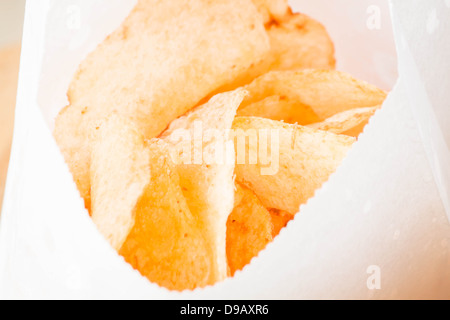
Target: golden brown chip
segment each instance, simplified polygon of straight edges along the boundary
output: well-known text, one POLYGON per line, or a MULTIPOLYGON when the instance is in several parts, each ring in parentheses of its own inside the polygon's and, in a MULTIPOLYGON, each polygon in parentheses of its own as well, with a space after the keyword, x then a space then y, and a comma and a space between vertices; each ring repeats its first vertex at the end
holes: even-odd
POLYGON ((100 125, 93 138, 91 171, 92 191, 92 218, 99 230, 116 250, 135 268, 151 281, 167 288, 177 290, 192 289, 214 283, 216 279, 212 276, 213 264, 212 245, 205 239, 202 227, 197 219, 190 211, 181 189, 177 171, 170 159, 168 146, 161 141, 153 140, 148 144, 132 123, 114 113, 100 125))
POLYGON ((273 238, 277 237, 283 228, 285 228, 290 221, 294 219, 294 215, 284 211, 276 209, 269 209, 270 214, 273 227, 273 232, 272 234, 273 238))
POLYGON ((334 45, 326 29, 322 24, 306 15, 298 13, 293 14, 289 13, 284 19, 279 22, 275 21, 267 28, 271 44, 271 54, 272 58, 270 70, 287 70, 313 68, 320 69, 334 69, 336 63, 334 55, 335 54, 334 45))
POLYGON ((272 234, 273 230, 271 215, 252 191, 238 184, 237 187, 235 202, 235 207, 228 220, 227 225, 227 254, 231 275, 234 275, 236 271, 241 270, 255 257, 273 240, 272 234))
POLYGON ((380 107, 373 107, 361 108, 345 111, 341 113, 337 114, 330 118, 329 118, 322 122, 309 125, 309 127, 319 130, 329 131, 337 134, 341 134, 355 137, 357 138, 363 131, 365 127, 368 123, 370 119, 380 107))
POLYGON ((270 71, 279 71, 305 69, 335 69, 334 45, 325 27, 313 19, 300 13, 296 14, 289 12, 282 20, 274 20, 266 27, 270 40, 271 49, 259 63, 254 63, 249 70, 215 92, 225 92, 248 84, 258 77, 265 74, 270 71))
POLYGON ((357 80, 345 73, 332 70, 300 70, 296 71, 283 71, 271 72, 257 79, 244 88, 250 92, 238 111, 238 115, 261 117, 276 120, 283 120, 290 123, 297 123, 305 125, 324 120, 338 113, 358 108, 371 107, 382 104, 386 97, 387 93, 365 82, 357 80), (282 102, 277 106, 276 101, 282 102))
POLYGON ((226 223, 233 208, 234 190, 234 174, 235 162, 234 146, 230 136, 230 132, 237 109, 247 93, 242 88, 235 91, 217 95, 205 104, 173 122, 168 129, 161 137, 171 145, 175 151, 174 157, 181 161, 177 168, 180 175, 180 182, 189 207, 203 224, 207 238, 213 243, 214 249, 213 253, 215 260, 214 273, 216 281, 224 280, 227 276, 226 245, 226 223))
POLYGON ((272 120, 253 117, 237 117, 233 125, 236 145, 237 161, 236 169, 237 181, 255 192, 265 207, 278 209, 294 214, 298 212, 301 204, 306 203, 338 167, 346 156, 356 139, 354 138, 272 120))
POLYGON ((258 116, 274 120, 287 122, 288 123, 296 123, 300 125, 306 125, 322 121, 312 109, 312 108, 299 102, 291 101, 285 96, 273 95, 275 96, 270 96, 260 101, 254 103, 238 111, 238 116, 258 116))
POLYGON ((159 135, 169 123, 189 110, 209 94, 247 71, 251 64, 257 63, 269 49, 269 41, 261 16, 251 0, 240 0, 238 6, 234 1, 224 0, 207 1, 199 0, 161 1, 156 0, 139 0, 137 5, 118 30, 114 32, 89 55, 80 66, 70 86, 68 96, 70 104, 57 117, 54 134, 88 208, 90 204, 90 183, 89 179, 90 149, 88 136, 97 122, 114 111, 134 121, 142 134, 148 139, 159 135))
POLYGON ((129 263, 151 281, 172 290, 190 290, 215 283, 216 279, 213 276, 214 257, 211 248, 211 244, 205 239, 203 225, 191 212, 181 189, 178 173, 168 154, 169 154, 166 144, 161 141, 153 140, 149 144, 151 178, 135 208, 135 224, 119 252, 125 259, 129 263))
POLYGON ((115 113, 102 123, 98 128, 93 137, 90 169, 92 202, 91 211, 93 220, 100 232, 116 250, 120 249, 134 224, 134 209, 137 203, 150 179, 150 172, 149 155, 144 138, 133 125, 115 113))

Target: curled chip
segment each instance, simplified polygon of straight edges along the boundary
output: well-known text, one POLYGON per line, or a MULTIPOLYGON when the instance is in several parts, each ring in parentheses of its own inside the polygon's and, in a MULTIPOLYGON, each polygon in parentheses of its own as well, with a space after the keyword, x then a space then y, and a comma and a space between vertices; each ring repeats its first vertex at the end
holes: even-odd
POLYGON ((252 104, 238 111, 239 116, 258 116, 274 120, 287 122, 288 123, 296 123, 300 125, 308 125, 308 124, 320 122, 321 120, 311 107, 306 105, 299 101, 294 101, 290 100, 285 96, 273 95, 252 104))
POLYGON ((159 140, 151 140, 149 144, 151 179, 140 197, 135 209, 135 224, 119 252, 125 259, 129 263, 143 275, 153 282, 172 290, 182 291, 188 289, 192 290, 198 287, 205 287, 216 282, 213 272, 214 265, 212 248, 212 244, 205 238, 202 224, 190 210, 181 188, 178 173, 170 158, 167 145, 159 140))
POLYGON ((267 208, 273 208, 296 214, 302 204, 306 203, 337 168, 341 163, 356 140, 355 138, 350 137, 267 119, 252 117, 237 117, 233 125, 235 136, 237 159, 236 171, 237 181, 253 191, 267 208))
POLYGON ((357 137, 362 133, 365 127, 368 123, 370 119, 381 106, 374 107, 362 108, 354 109, 342 112, 331 117, 322 122, 309 125, 312 128, 350 136, 357 137))
POLYGON ((174 158, 178 160, 179 164, 177 168, 180 176, 180 183, 188 204, 192 212, 196 214, 198 220, 202 223, 207 239, 213 244, 214 266, 213 272, 216 281, 224 280, 227 276, 226 239, 226 226, 229 215, 233 209, 234 189, 234 175, 235 161, 234 146, 230 136, 230 132, 236 113, 237 109, 247 93, 245 90, 239 89, 232 92, 220 94, 214 97, 207 103, 199 107, 188 114, 174 121, 169 128, 161 137, 170 144, 175 152, 174 158))
POLYGON ((236 187, 235 205, 234 209, 227 222, 227 256, 231 274, 234 275, 236 271, 241 270, 255 257, 273 240, 273 226, 271 216, 268 210, 263 206, 261 202, 252 191, 238 184, 236 187))
POLYGON ((387 93, 376 87, 365 82, 357 80, 345 73, 333 70, 301 70, 297 71, 283 71, 271 72, 257 79, 244 88, 251 94, 244 100, 238 112, 238 116, 251 116, 267 118, 275 120, 283 120, 290 123, 295 123, 306 125, 322 121, 341 112, 358 108, 370 107, 381 105, 386 98, 387 93), (278 105, 276 101, 282 102, 278 105))
POLYGON ((270 71, 281 71, 316 68, 317 69, 334 69, 336 63, 334 45, 327 31, 324 26, 315 20, 305 15, 298 13, 294 14, 290 11, 279 20, 273 20, 266 28, 270 41, 270 49, 259 63, 254 64, 244 73, 238 77, 232 82, 222 87, 219 91, 228 91, 248 84, 258 77, 265 74, 270 71))
POLYGON ((201 0, 181 0, 175 1, 139 0, 136 6, 120 27, 93 51, 81 64, 70 86, 68 93, 69 105, 57 116, 54 135, 73 175, 88 209, 90 205, 90 184, 89 177, 90 155, 89 136, 96 122, 106 117, 114 111, 134 121, 139 131, 148 139, 156 137, 175 119, 184 114, 210 93, 239 77, 253 64, 259 62, 269 49, 269 42, 261 16, 251 0, 240 0, 238 6, 234 1, 224 0, 205 1, 201 0))

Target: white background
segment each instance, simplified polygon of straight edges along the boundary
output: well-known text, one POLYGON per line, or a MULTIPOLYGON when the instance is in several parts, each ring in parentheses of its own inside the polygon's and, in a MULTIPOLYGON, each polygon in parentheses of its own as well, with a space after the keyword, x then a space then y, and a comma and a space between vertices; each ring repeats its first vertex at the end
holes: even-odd
POLYGON ((25 0, 0 0, 0 47, 14 43, 20 41, 22 33, 23 18, 24 16, 25 0))

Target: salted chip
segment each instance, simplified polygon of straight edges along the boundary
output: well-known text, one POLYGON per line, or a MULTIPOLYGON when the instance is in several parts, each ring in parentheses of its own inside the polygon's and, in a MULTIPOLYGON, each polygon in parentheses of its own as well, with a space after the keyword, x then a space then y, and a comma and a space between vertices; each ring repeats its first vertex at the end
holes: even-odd
POLYGON ((235 79, 230 83, 220 88, 217 92, 222 92, 231 90, 249 84, 254 80, 270 71, 280 71, 306 69, 334 69, 336 64, 334 45, 325 27, 317 21, 305 15, 289 11, 281 20, 274 20, 266 27, 270 40, 270 50, 259 63, 254 63, 248 71, 235 79))
POLYGON ((259 12, 263 15, 265 24, 269 23, 274 20, 281 20, 290 12, 290 8, 287 0, 252 0, 258 9, 259 12))
POLYGON ((361 108, 345 111, 341 113, 335 115, 329 118, 322 122, 309 125, 309 127, 319 130, 329 131, 337 134, 341 134, 355 137, 357 138, 363 131, 365 127, 368 123, 370 119, 381 106, 361 108))
POLYGON ((182 192, 177 171, 170 159, 168 146, 161 141, 152 141, 148 144, 132 123, 115 114, 102 123, 93 137, 91 173, 92 189, 92 218, 101 233, 120 254, 135 268, 151 281, 169 289, 177 290, 192 289, 214 283, 211 273, 213 264, 211 244, 206 241, 198 221, 191 213, 182 192))
POLYGON ((150 165, 151 177, 140 198, 135 208, 135 223, 119 252, 125 259, 131 265, 152 282, 171 290, 192 290, 196 288, 214 284, 213 269, 214 264, 211 243, 205 238, 202 224, 190 210, 181 188, 178 173, 169 155, 168 147, 164 142, 154 139, 149 143, 150 165))
POLYGON ((237 109, 247 93, 243 88, 235 91, 217 95, 205 104, 173 122, 168 129, 161 137, 172 146, 174 153, 173 158, 179 159, 178 171, 180 176, 180 183, 190 209, 202 223, 208 239, 213 243, 215 264, 213 270, 216 281, 220 281, 227 278, 226 238, 226 224, 229 216, 233 209, 234 199, 234 174, 235 162, 234 145, 230 136, 230 132, 237 109))
POLYGON ((116 114, 114 114, 100 124, 93 137, 90 170, 92 202, 91 211, 93 220, 100 232, 116 250, 120 249, 134 224, 134 209, 137 203, 150 179, 150 172, 149 155, 144 138, 132 124, 116 114))
POLYGON ((238 184, 236 186, 235 207, 228 220, 227 225, 227 254, 231 275, 234 275, 236 271, 241 270, 269 244, 273 239, 273 228, 271 216, 268 210, 263 206, 261 202, 252 191, 238 184))
POLYGON ((244 88, 250 92, 238 111, 238 115, 261 117, 276 120, 283 120, 290 123, 298 123, 304 125, 322 121, 339 113, 358 108, 371 107, 382 104, 387 96, 386 92, 365 82, 357 80, 345 73, 333 70, 299 70, 295 71, 277 71, 271 72, 257 79, 244 88), (279 106, 272 102, 278 100, 282 102, 279 106))
POLYGON ((120 27, 93 51, 81 64, 70 86, 68 93, 69 105, 57 116, 54 134, 88 209, 90 205, 90 184, 89 177, 90 153, 89 136, 97 121, 104 118, 114 111, 134 121, 139 131, 148 139, 155 137, 163 131, 169 123, 198 104, 204 97, 247 71, 252 64, 259 62, 269 49, 269 41, 262 18, 251 0, 241 0, 237 6, 234 1, 224 0, 207 1, 199 0, 161 1, 156 0, 139 0, 136 6, 120 27))
POLYGON ((277 237, 280 234, 281 230, 287 226, 289 222, 293 220, 295 216, 287 212, 281 210, 275 209, 269 209, 269 212, 271 216, 272 226, 273 224, 273 230, 272 234, 273 238, 277 237))
POLYGON ((236 174, 238 182, 255 192, 265 207, 277 209, 295 214, 299 211, 300 205, 305 204, 308 199, 314 196, 314 192, 320 187, 339 166, 356 140, 355 138, 331 133, 297 125, 293 125, 267 119, 252 117, 237 117, 233 125, 237 157, 236 174))

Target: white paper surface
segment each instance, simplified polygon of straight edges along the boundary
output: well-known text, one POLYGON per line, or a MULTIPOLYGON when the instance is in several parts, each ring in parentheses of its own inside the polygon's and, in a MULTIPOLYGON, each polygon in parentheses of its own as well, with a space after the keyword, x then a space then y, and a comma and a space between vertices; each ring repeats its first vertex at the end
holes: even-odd
MULTIPOLYGON (((422 137, 432 139, 436 136, 422 134, 413 115, 424 108, 432 115, 431 93, 427 91, 427 99, 422 99, 421 91, 411 90, 413 72, 407 60, 400 61, 400 79, 383 108, 373 119, 345 162, 288 227, 252 264, 234 278, 210 288, 179 294, 162 289, 144 279, 118 256, 98 233, 84 209, 72 178, 51 134, 55 116, 66 103, 65 94, 73 73, 86 54, 110 32, 116 28, 134 4, 127 0, 42 0, 28 1, 14 143, 0 230, 0 297, 17 298, 130 298, 153 299, 178 298, 273 299, 306 298, 450 298, 450 228, 440 196, 441 184, 436 185, 427 155, 428 146, 422 142, 422 137), (381 273, 381 290, 371 290, 368 281, 374 269, 381 273), (421 101, 420 105, 413 108, 414 101, 421 101)), ((395 50, 386 1, 303 0, 293 2, 295 7, 321 20, 335 38, 339 68, 388 89, 395 83, 395 50), (379 8, 380 28, 373 29, 373 15, 379 8)), ((414 26, 415 20, 411 18, 396 25, 397 40, 407 42, 405 26, 414 26)), ((433 43, 450 39, 450 33, 443 32, 440 37, 427 39, 433 43)), ((398 43, 400 60, 407 56, 408 47, 398 43)), ((423 11, 409 13, 420 18, 423 11)), ((426 85, 437 80, 428 77, 426 85)))
POLYGON ((399 67, 403 75, 409 79, 406 85, 409 92, 415 92, 408 95, 409 101, 419 125, 420 130, 436 181, 449 218, 450 220, 450 103, 449 99, 450 77, 450 38, 448 34, 450 30, 450 1, 426 1, 414 0, 407 3, 403 1, 397 0, 393 2, 394 18, 398 26, 397 33, 400 62, 399 67), (418 16, 417 12, 423 13, 418 16))

